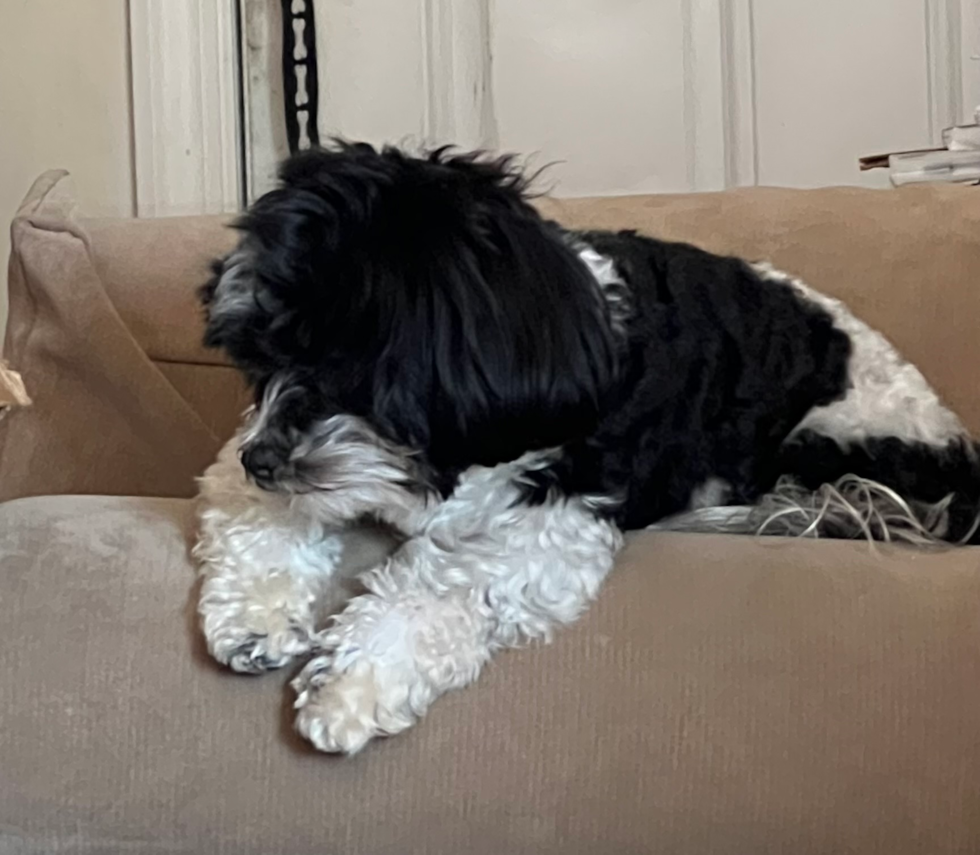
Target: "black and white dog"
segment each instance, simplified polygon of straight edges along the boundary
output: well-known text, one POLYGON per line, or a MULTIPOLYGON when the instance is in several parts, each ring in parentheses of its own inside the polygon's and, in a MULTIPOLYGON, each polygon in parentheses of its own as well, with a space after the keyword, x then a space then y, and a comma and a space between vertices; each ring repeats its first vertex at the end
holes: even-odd
POLYGON ((206 288, 207 344, 224 349, 254 385, 257 405, 201 481, 201 532, 196 551, 204 577, 199 609, 210 650, 219 661, 245 673, 280 667, 297 655, 315 654, 295 681, 299 730, 323 751, 354 753, 372 738, 409 728, 444 691, 471 683, 495 651, 549 636, 555 627, 575 620, 597 594, 627 529, 648 528, 963 542, 976 539, 980 476, 976 447, 918 370, 840 303, 773 269, 630 233, 573 233, 543 219, 527 201, 527 183, 510 160, 438 151, 418 158, 392 148, 339 143, 292 158, 282 169, 280 186, 257 201, 238 224, 242 238, 206 288), (367 519, 396 531, 400 543, 385 561, 359 578, 362 589, 324 629, 323 620, 349 579, 342 532, 367 519))

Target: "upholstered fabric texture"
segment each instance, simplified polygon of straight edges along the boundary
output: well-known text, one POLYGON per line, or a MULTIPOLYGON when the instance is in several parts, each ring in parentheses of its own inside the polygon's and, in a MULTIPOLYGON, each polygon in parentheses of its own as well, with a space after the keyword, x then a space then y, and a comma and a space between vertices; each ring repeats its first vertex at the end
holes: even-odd
POLYGON ((52 493, 92 493, 186 496, 194 491, 193 479, 206 466, 232 428, 245 401, 237 374, 200 346, 201 322, 195 291, 208 277, 208 260, 231 244, 233 235, 220 218, 90 221, 78 219, 63 173, 49 173, 38 180, 12 224, 12 253, 9 270, 10 308, 4 354, 12 368, 20 372, 34 406, 12 412, 0 424, 0 499, 52 493))
POLYGON ((980 552, 970 549, 933 554, 841 544, 648 534, 632 540, 596 607, 552 645, 501 655, 476 686, 441 699, 420 726, 346 761, 316 754, 290 732, 292 694, 279 674, 254 679, 221 672, 207 659, 195 627, 187 546, 193 524, 190 501, 84 497, 23 499, 0 506, 0 573, 3 637, 0 655, 0 853, 224 855, 389 855, 666 853, 928 855, 980 851, 980 571, 980 552))

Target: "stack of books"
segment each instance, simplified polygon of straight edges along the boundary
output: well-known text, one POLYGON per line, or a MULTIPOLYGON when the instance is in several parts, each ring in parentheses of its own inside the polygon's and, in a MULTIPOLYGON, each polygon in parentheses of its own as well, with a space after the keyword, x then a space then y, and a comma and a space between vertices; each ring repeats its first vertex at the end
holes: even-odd
POLYGON ((975 183, 980 181, 980 147, 972 150, 955 150, 943 149, 926 152, 891 154, 888 160, 889 176, 893 186, 899 186, 916 183, 975 183))
POLYGON ((919 183, 980 183, 980 108, 978 108, 974 124, 946 128, 942 135, 943 147, 890 153, 860 158, 861 171, 878 168, 888 168, 891 182, 895 186, 919 183))

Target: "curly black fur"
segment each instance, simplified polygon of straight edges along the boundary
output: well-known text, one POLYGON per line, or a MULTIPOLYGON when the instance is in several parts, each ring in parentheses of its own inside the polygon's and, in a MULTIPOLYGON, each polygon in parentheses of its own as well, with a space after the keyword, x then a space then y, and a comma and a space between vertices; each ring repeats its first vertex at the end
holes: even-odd
POLYGON ((811 408, 839 398, 845 390, 850 341, 825 312, 801 300, 791 291, 762 281, 743 261, 713 255, 688 245, 658 241, 628 232, 615 234, 591 232, 581 236, 601 253, 616 260, 619 271, 630 284, 634 311, 627 324, 625 352, 615 392, 597 430, 587 440, 571 443, 551 474, 565 491, 616 495, 622 500, 615 515, 624 528, 638 528, 686 508, 694 488, 712 477, 725 479, 732 487, 731 502, 750 503, 773 486, 772 463, 783 441, 811 408))

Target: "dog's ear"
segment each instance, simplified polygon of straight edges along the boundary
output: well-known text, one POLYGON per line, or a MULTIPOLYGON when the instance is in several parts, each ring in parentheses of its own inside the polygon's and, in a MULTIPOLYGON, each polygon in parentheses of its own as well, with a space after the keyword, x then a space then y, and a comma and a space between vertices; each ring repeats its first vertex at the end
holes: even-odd
POLYGON ((215 265, 215 276, 199 291, 206 313, 205 345, 226 349, 236 364, 248 371, 257 364, 269 367, 315 366, 323 356, 328 334, 337 326, 342 333, 350 314, 344 300, 354 293, 341 279, 359 278, 355 269, 362 257, 375 198, 387 175, 377 167, 382 158, 367 144, 338 143, 333 149, 306 150, 286 160, 280 167, 280 185, 257 199, 234 225, 242 235, 237 249, 215 265))
POLYGON ((235 225, 242 233, 238 246, 228 256, 214 264, 214 277, 198 292, 206 313, 205 345, 224 349, 236 364, 253 378, 266 376, 278 369, 314 364, 317 356, 312 350, 317 313, 328 310, 322 301, 329 283, 323 278, 329 272, 336 245, 335 210, 315 194, 281 187, 262 196, 235 225))

